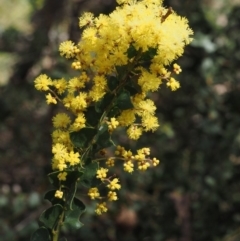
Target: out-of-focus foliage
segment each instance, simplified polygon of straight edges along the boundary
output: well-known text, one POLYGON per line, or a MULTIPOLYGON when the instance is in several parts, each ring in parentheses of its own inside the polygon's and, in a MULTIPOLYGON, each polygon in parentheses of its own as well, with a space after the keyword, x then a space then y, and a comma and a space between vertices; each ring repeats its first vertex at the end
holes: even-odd
MULTIPOLYGON (((162 161, 158 168, 138 177, 119 172, 123 186, 129 187, 121 192, 120 202, 114 205, 111 212, 101 217, 94 216, 94 208, 90 203, 82 221, 85 225, 77 234, 65 228, 64 232, 70 241, 80 240, 147 241, 211 241, 235 241, 240 239, 240 124, 240 41, 239 37, 240 21, 240 0, 210 0, 203 1, 167 0, 164 5, 173 7, 179 14, 187 17, 195 33, 195 40, 179 62, 183 70, 179 78, 182 87, 174 95, 170 95, 170 91, 163 88, 154 98, 157 104, 161 125, 158 132, 142 138, 137 147, 127 142, 132 149, 147 145, 153 149, 152 153, 162 161)), ((24 3, 17 12, 21 12, 27 30, 16 25, 1 22, 0 37, 0 58, 4 60, 0 62, 0 68, 5 70, 4 81, 1 73, 1 82, 6 84, 0 88, 0 183, 1 187, 0 200, 0 236, 2 241, 27 240, 37 224, 36 219, 44 208, 40 197, 50 186, 46 179, 51 160, 50 147, 51 118, 55 110, 47 108, 42 96, 35 91, 32 84, 34 77, 43 71, 54 77, 70 74, 63 59, 58 57, 57 49, 60 41, 70 38, 76 40, 80 35, 77 27, 80 11, 95 8, 95 13, 110 12, 115 6, 111 1, 67 1, 63 4, 58 0, 54 19, 50 19, 49 15, 45 15, 45 21, 41 24, 49 24, 47 30, 40 35, 38 46, 28 51, 31 42, 37 32, 35 26, 44 19, 41 14, 46 2, 42 1, 23 1, 24 3), (26 55, 35 54, 35 50, 40 53, 34 63, 30 66, 20 82, 13 78, 16 68, 6 68, 15 63, 19 63, 26 55), (30 12, 25 11, 25 2, 29 5, 30 12)), ((15 16, 9 11, 8 18, 13 20, 15 16)), ((120 133, 121 142, 126 142, 126 138, 120 133)), ((19 1, 15 1, 14 9, 19 7, 19 1)), ((4 4, 0 4, 0 12, 3 11, 4 4)), ((86 193, 85 189, 79 194, 86 193)), ((90 201, 86 198, 86 204, 90 201)))

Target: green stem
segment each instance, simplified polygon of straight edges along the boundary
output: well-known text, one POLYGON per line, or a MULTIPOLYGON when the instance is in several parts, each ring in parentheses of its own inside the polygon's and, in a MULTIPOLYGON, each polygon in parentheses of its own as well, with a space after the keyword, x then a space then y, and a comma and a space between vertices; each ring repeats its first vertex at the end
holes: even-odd
POLYGON ((64 210, 59 218, 56 229, 52 230, 53 237, 52 241, 58 241, 60 232, 64 217, 64 210))
POLYGON ((121 157, 108 157, 106 158, 100 158, 94 159, 95 162, 102 161, 110 158, 116 160, 121 160, 125 161, 125 159, 121 157))

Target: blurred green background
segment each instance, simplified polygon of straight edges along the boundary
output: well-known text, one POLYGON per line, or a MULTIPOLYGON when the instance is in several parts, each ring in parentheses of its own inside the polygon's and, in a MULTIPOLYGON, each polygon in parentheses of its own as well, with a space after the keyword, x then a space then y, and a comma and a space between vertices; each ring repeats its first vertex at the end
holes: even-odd
MULTIPOLYGON (((94 213, 94 204, 85 196, 86 190, 81 188, 77 194, 86 204, 88 208, 82 219, 85 226, 76 232, 66 227, 63 232, 69 241, 222 241, 240 241, 240 0, 166 0, 163 5, 170 6, 181 15, 187 17, 194 32, 194 40, 178 62, 184 70, 179 77, 182 86, 176 93, 164 88, 152 96, 158 107, 158 114, 161 125, 157 132, 147 134, 137 143, 127 141, 123 133, 117 134, 121 141, 132 150, 145 146, 151 147, 153 155, 161 160, 161 165, 141 175, 137 173, 130 175, 117 170, 124 188, 120 191, 120 200, 112 205, 108 213, 98 218, 94 213)), ((41 73, 49 74, 52 78, 68 77, 71 72, 67 61, 59 57, 58 48, 59 43, 68 39, 78 41, 80 34, 78 27, 78 18, 82 11, 93 11, 96 15, 113 11, 117 4, 112 0, 1 0, 0 5, 0 236, 1 241, 25 241, 30 239, 30 235, 38 226, 38 217, 49 204, 43 201, 43 194, 51 188, 46 176, 50 172, 52 116, 57 112, 59 107, 46 106, 44 95, 33 88, 33 79, 41 73)))

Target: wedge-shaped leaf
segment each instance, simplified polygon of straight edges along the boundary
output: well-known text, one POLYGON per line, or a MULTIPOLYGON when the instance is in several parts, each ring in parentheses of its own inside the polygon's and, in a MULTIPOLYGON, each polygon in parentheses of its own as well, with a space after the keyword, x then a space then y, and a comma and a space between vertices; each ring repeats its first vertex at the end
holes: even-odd
POLYGON ((98 146, 98 150, 108 147, 113 145, 113 143, 111 139, 110 133, 109 133, 107 124, 105 124, 101 126, 97 135, 97 141, 96 141, 98 146))
POLYGON ((53 206, 44 211, 41 215, 39 219, 45 226, 46 227, 50 229, 53 229, 57 222, 61 214, 62 214, 63 208, 60 204, 57 204, 53 206))
POLYGON ((141 60, 149 61, 153 59, 151 58, 155 58, 154 57, 157 53, 157 48, 149 48, 146 52, 142 53, 141 58, 141 60))
POLYGON ((108 126, 105 122, 104 124, 102 124, 98 131, 98 135, 100 135, 106 131, 108 131, 108 126))
POLYGON ((35 231, 32 235, 30 241, 51 241, 51 239, 50 235, 48 231, 45 227, 41 227, 35 231))
POLYGON ((118 78, 114 77, 115 76, 110 76, 107 81, 108 87, 111 91, 115 90, 119 85, 119 81, 118 78))
POLYGON ((68 191, 67 196, 67 202, 66 204, 68 205, 69 209, 72 209, 72 206, 73 200, 75 196, 77 189, 77 185, 78 183, 76 182, 74 183, 73 183, 68 191))
POLYGON ((140 64, 146 68, 150 68, 149 67, 151 63, 152 58, 153 59, 157 52, 157 49, 155 48, 149 48, 148 51, 147 51, 143 53, 142 52, 141 59, 139 61, 140 64))
POLYGON ((90 106, 85 113, 85 116, 88 124, 91 126, 95 127, 97 125, 102 114, 102 113, 97 112, 94 106, 90 106))
POLYGON ((100 101, 95 104, 95 108, 96 112, 101 113, 103 113, 105 110, 113 100, 114 96, 113 94, 109 93, 107 93, 100 101))
POLYGON ((59 187, 59 182, 60 182, 57 176, 58 176, 59 172, 58 170, 57 172, 53 172, 48 174, 48 178, 51 184, 55 187, 59 187))
POLYGON ((51 205, 54 205, 59 204, 63 206, 64 205, 64 201, 61 199, 55 197, 55 195, 56 189, 52 190, 51 190, 46 193, 45 192, 44 199, 47 200, 53 204, 51 205))
POLYGON ((138 52, 133 45, 130 45, 130 46, 127 51, 127 54, 129 59, 135 57, 136 56, 138 52))
POLYGON ((133 108, 133 105, 131 101, 130 94, 128 91, 124 90, 123 90, 120 94, 117 99, 116 104, 119 108, 119 109, 124 110, 128 109, 133 108))
POLYGON ((125 66, 116 66, 117 76, 119 81, 121 82, 123 80, 125 80, 123 79, 127 76, 128 68, 129 68, 128 65, 123 65, 125 66))
POLYGON ((72 184, 77 182, 77 180, 81 178, 82 172, 76 171, 70 171, 66 170, 65 172, 67 172, 67 176, 65 181, 61 181, 61 183, 65 186, 70 187, 72 184))
POLYGON ((65 212, 65 215, 64 224, 66 224, 72 228, 77 229, 81 228, 84 225, 79 221, 80 217, 85 210, 85 205, 79 199, 75 198, 74 198, 72 202, 72 206, 71 209, 70 209, 65 212))
POLYGON ((141 92, 141 88, 138 84, 137 82, 137 78, 133 77, 132 80, 132 82, 131 82, 124 87, 125 89, 125 90, 129 91, 130 95, 132 96, 140 92, 141 92))
POLYGON ((96 174, 96 172, 98 168, 98 163, 94 162, 90 162, 89 164, 84 166, 84 172, 80 180, 80 183, 87 187, 90 187, 93 179, 94 179, 94 178, 96 174))
POLYGON ((106 148, 111 146, 114 145, 113 141, 111 139, 110 133, 107 131, 106 131, 100 135, 98 140, 100 141, 98 141, 99 149, 101 149, 106 148))
POLYGON ((97 131, 96 129, 92 128, 84 128, 77 132, 74 132, 70 133, 70 138, 74 146, 80 148, 86 148, 90 143, 95 135, 96 135, 97 131))
POLYGON ((120 115, 121 111, 116 105, 112 107, 108 114, 109 119, 110 118, 115 117, 119 115, 120 115))
MULTIPOLYGON (((65 186, 69 187, 74 183, 81 177, 82 173, 83 172, 68 170, 63 171, 67 173, 66 179, 65 181, 61 181, 61 184, 65 186)), ((58 178, 58 174, 60 173, 58 170, 57 172, 53 172, 49 174, 48 175, 49 180, 50 182, 54 187, 58 187, 60 182, 58 178)))
POLYGON ((53 190, 51 190, 46 193, 45 192, 44 199, 49 201, 52 202, 53 200, 54 198, 55 200, 55 195, 54 197, 56 190, 55 189, 53 190))

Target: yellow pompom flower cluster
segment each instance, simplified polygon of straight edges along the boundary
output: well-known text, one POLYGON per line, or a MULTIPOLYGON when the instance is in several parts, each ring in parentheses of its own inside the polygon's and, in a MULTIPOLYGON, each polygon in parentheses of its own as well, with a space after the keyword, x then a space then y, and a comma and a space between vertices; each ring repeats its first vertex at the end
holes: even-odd
POLYGON ((108 158, 106 162, 106 165, 109 167, 113 167, 114 165, 114 159, 112 158, 108 158))
POLYGON ((104 180, 107 176, 108 169, 104 168, 99 168, 101 169, 97 170, 97 171, 96 175, 97 173, 96 177, 101 180, 104 180))
POLYGON ((125 148, 121 146, 117 146, 115 153, 117 159, 118 158, 124 160, 123 167, 124 167, 124 171, 131 173, 134 171, 134 164, 137 163, 138 169, 139 170, 144 171, 148 169, 152 164, 152 166, 156 166, 159 164, 159 160, 158 160, 155 158, 152 159, 148 157, 150 154, 150 149, 145 147, 146 148, 144 148, 137 150, 137 154, 135 155, 130 151, 125 150, 125 148))
MULTIPOLYGON (((121 111, 118 116, 112 118, 108 128, 111 133, 117 126, 127 127, 127 134, 130 139, 136 140, 146 131, 155 131, 159 126, 158 120, 155 116, 155 104, 147 96, 148 92, 157 91, 163 82, 173 91, 177 90, 181 86, 175 78, 171 77, 171 73, 166 68, 176 59, 183 54, 184 47, 191 42, 192 30, 189 28, 187 19, 183 17, 178 16, 173 10, 164 8, 161 0, 125 1, 121 0, 118 7, 108 16, 100 14, 96 19, 91 13, 85 13, 80 19, 80 27, 85 27, 81 40, 77 45, 70 41, 66 41, 60 44, 59 51, 62 56, 73 59, 73 68, 80 70, 80 75, 68 81, 63 79, 57 80, 51 80, 47 75, 40 75, 35 81, 36 88, 41 91, 48 91, 52 86, 60 96, 53 96, 50 92, 46 96, 48 104, 56 104, 60 98, 65 107, 75 114, 75 118, 71 126, 70 131, 78 131, 86 126, 85 113, 88 107, 99 101, 108 93, 120 91, 118 87, 110 91, 108 87, 108 80, 109 76, 120 77, 116 67, 125 66, 131 66, 131 73, 135 75, 132 79, 124 77, 120 79, 119 86, 131 85, 135 80, 140 87, 139 92, 131 96, 133 107, 121 111), (144 55, 146 55, 152 56, 145 65, 144 55), (91 79, 87 76, 86 72, 91 73, 91 79), (141 121, 136 123, 137 117, 140 117, 141 121), (90 80, 91 84, 86 85, 90 80)), ((177 74, 181 72, 181 68, 175 63, 173 66, 173 72, 177 74)))
POLYGON ((109 122, 108 123, 108 128, 110 132, 111 132, 118 127, 119 123, 116 119, 117 118, 111 118, 109 122))
POLYGON ((54 145, 53 144, 52 151, 53 155, 54 153, 52 165, 53 170, 56 170, 63 171, 66 169, 74 166, 80 164, 81 160, 80 159, 80 155, 78 152, 70 151, 67 148, 67 147, 62 144, 58 143, 54 145))
POLYGON ((66 172, 62 172, 57 175, 59 176, 57 176, 60 181, 65 181, 66 179, 67 173, 66 172))
POLYGON ((96 188, 93 188, 89 189, 88 196, 90 196, 91 199, 95 199, 101 196, 100 195, 98 188, 94 187, 96 188))
POLYGON ((179 82, 174 79, 176 78, 171 77, 169 81, 167 83, 167 87, 168 85, 171 89, 173 91, 177 90, 180 86, 179 82))
POLYGON ((61 55, 66 57, 67 58, 71 58, 75 56, 79 51, 79 50, 72 41, 66 41, 62 43, 61 43, 59 48, 61 55))
POLYGON ((182 72, 182 70, 180 66, 179 65, 175 63, 174 65, 173 63, 173 70, 176 74, 180 74, 178 73, 182 72))
POLYGON ((119 6, 109 15, 100 14, 97 18, 91 13, 84 13, 80 18, 80 27, 84 28, 79 44, 68 41, 61 43, 59 48, 60 54, 71 61, 71 67, 77 72, 76 76, 69 79, 52 79, 43 73, 33 81, 37 90, 46 92, 46 104, 54 104, 61 103, 65 109, 64 113, 58 113, 52 118, 54 129, 52 136, 53 143, 52 148, 53 157, 52 162, 52 168, 58 179, 60 188, 54 193, 57 198, 63 198, 64 194, 63 182, 67 182, 68 176, 72 171, 81 173, 78 180, 88 167, 86 163, 90 160, 91 164, 97 163, 98 169, 94 169, 95 176, 107 190, 107 194, 102 197, 99 187, 91 187, 88 192, 88 196, 92 199, 103 200, 97 204, 96 213, 101 214, 107 211, 107 201, 114 201, 118 199, 117 192, 121 187, 119 180, 115 175, 109 176, 109 168, 114 167, 115 161, 122 161, 124 171, 131 173, 136 169, 142 171, 159 164, 159 160, 155 158, 150 158, 150 149, 146 147, 138 150, 135 154, 121 146, 117 146, 114 156, 97 158, 97 152, 114 144, 111 139, 111 134, 122 126, 130 140, 138 140, 145 131, 156 131, 159 125, 156 115, 156 107, 149 93, 158 91, 163 83, 171 90, 176 91, 181 84, 173 77, 182 71, 180 66, 173 62, 183 54, 185 46, 191 42, 193 31, 189 28, 187 19, 179 16, 170 8, 163 7, 162 0, 117 0, 119 6), (75 134, 79 134, 81 138, 75 142, 71 137, 75 134))
POLYGON ((116 201, 118 198, 116 192, 112 191, 109 191, 108 193, 108 197, 109 201, 116 201))
POLYGON ((97 204, 97 206, 95 212, 99 215, 107 211, 107 205, 107 201, 115 201, 118 200, 117 194, 115 190, 119 190, 121 187, 120 183, 119 185, 119 179, 117 178, 113 178, 111 181, 111 177, 107 177, 107 172, 110 171, 106 168, 99 168, 96 173, 96 178, 100 179, 105 186, 108 190, 107 195, 106 197, 100 196, 100 193, 98 188, 96 187, 89 188, 88 195, 91 199, 105 199, 106 201, 106 202, 97 204), (104 210, 103 208, 104 206, 104 210))
POLYGON ((107 186, 110 190, 120 189, 121 187, 121 185, 117 182, 119 182, 118 178, 114 178, 107 186))
POLYGON ((55 197, 61 199, 62 199, 63 195, 63 192, 59 190, 58 189, 55 193, 55 197))
POLYGON ((105 212, 107 212, 108 208, 107 210, 106 202, 102 202, 104 203, 97 204, 97 207, 95 211, 98 215, 100 215, 105 212))
MULTIPOLYGON (((96 178, 101 180, 102 184, 108 189, 108 193, 106 197, 100 195, 99 188, 95 187, 89 189, 88 196, 92 199, 100 199, 105 201, 104 207, 107 207, 107 201, 115 201, 118 199, 116 190, 118 190, 122 187, 118 178, 112 178, 111 176, 107 176, 110 168, 114 166, 114 160, 122 161, 124 171, 131 173, 134 171, 134 167, 136 164, 138 171, 146 171, 150 166, 155 167, 161 162, 155 158, 152 159, 149 157, 150 153, 150 149, 145 147, 138 150, 135 156, 132 151, 128 150, 121 146, 117 146, 115 152, 115 157, 109 157, 97 159, 94 161, 101 160, 106 160, 106 164, 107 168, 100 167, 96 172, 96 178)), ((101 214, 99 207, 102 207, 99 203, 95 211, 97 214, 101 214)))
POLYGON ((43 74, 41 75, 35 79, 35 88, 40 91, 45 91, 49 90, 49 86, 51 86, 53 84, 52 81, 47 75, 43 74))

